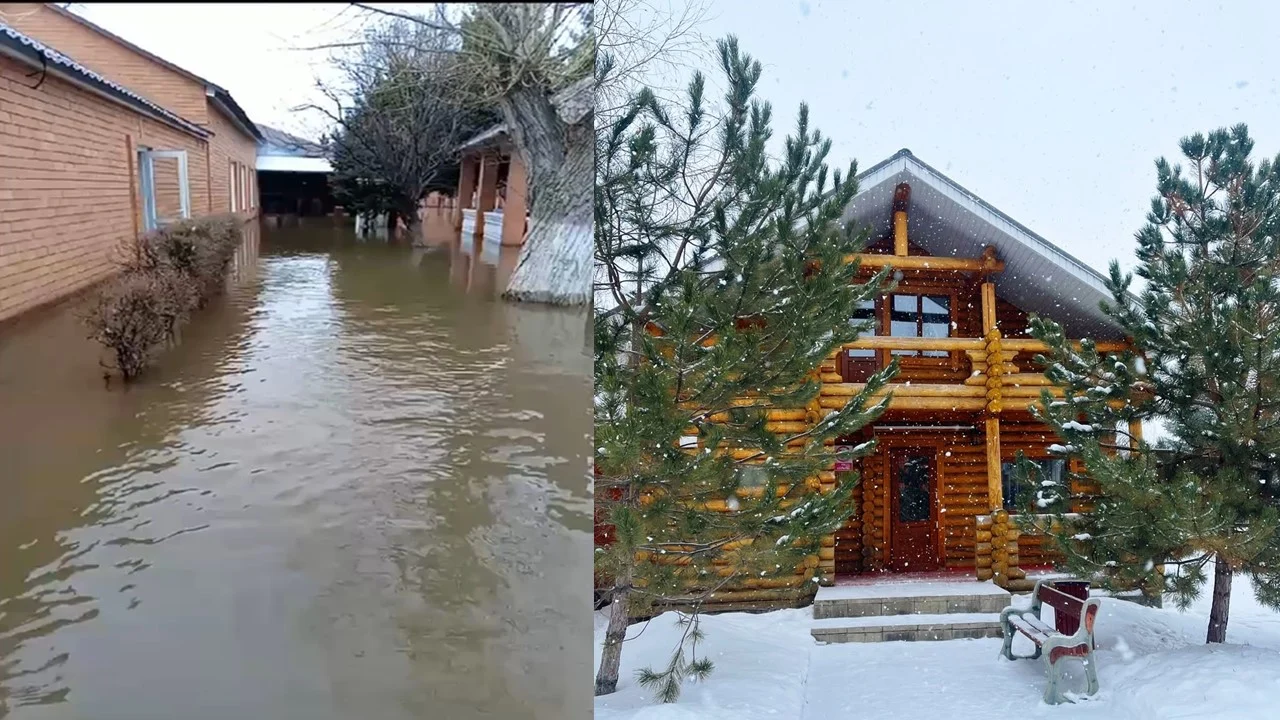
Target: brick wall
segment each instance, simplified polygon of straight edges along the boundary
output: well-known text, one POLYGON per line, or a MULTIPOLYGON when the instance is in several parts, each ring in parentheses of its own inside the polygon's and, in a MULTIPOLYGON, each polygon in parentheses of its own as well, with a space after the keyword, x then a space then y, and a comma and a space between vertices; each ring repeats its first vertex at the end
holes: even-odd
POLYGON ((241 199, 238 207, 253 209, 246 214, 254 213, 259 206, 255 173, 257 148, 256 141, 238 128, 216 108, 210 106, 208 127, 215 135, 209 142, 209 205, 215 213, 229 212, 231 208, 232 166, 233 161, 240 175, 241 199))
POLYGON ((70 294, 112 274, 112 252, 120 242, 132 237, 142 221, 137 213, 142 201, 136 199, 136 166, 129 149, 139 146, 186 151, 192 216, 208 213, 208 143, 112 103, 49 75, 35 91, 26 66, 0 57, 0 321, 70 294))
POLYGON ((170 69, 79 23, 42 4, 36 3, 0 3, 0 19, 19 31, 48 45, 90 69, 196 124, 206 124, 209 113, 204 85, 170 69))

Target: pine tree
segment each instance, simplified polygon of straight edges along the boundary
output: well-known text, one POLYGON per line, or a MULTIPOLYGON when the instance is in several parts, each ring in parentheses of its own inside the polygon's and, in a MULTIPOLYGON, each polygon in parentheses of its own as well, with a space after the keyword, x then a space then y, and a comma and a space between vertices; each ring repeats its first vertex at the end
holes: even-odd
POLYGON ((840 218, 856 190, 854 164, 843 175, 825 165, 831 142, 809 127, 805 105, 780 161, 767 157, 772 109, 753 97, 762 70, 730 37, 717 45, 727 88, 719 124, 704 103, 704 77, 698 73, 688 87, 687 106, 674 113, 645 91, 597 139, 595 378, 596 501, 599 514, 612 526, 612 543, 597 550, 597 573, 612 580, 611 617, 596 688, 597 695, 614 692, 628 619, 673 605, 685 609, 686 632, 665 669, 642 671, 639 680, 665 702, 675 700, 685 679, 705 677, 712 664, 695 656, 701 604, 726 587, 776 587, 817 553, 821 535, 837 529, 851 513, 852 481, 828 493, 818 493, 818 473, 832 466, 834 438, 852 433, 874 418, 887 403, 870 397, 894 374, 896 365, 878 374, 839 411, 817 410, 817 369, 823 359, 870 328, 852 320, 858 303, 888 289, 884 272, 859 283, 857 265, 844 260, 866 241, 840 218), (768 426, 772 409, 793 409, 781 436, 768 426))
MULTIPOLYGON (((1207 642, 1224 642, 1233 572, 1251 573, 1260 602, 1280 609, 1280 515, 1276 456, 1280 441, 1280 161, 1251 162, 1253 143, 1243 125, 1181 140, 1187 167, 1156 161, 1158 191, 1138 240, 1136 273, 1146 284, 1136 296, 1129 291, 1133 278, 1112 262, 1108 284, 1112 299, 1102 307, 1132 340, 1133 351, 1102 352, 1089 340, 1074 348, 1056 323, 1037 317, 1030 332, 1050 346, 1046 376, 1065 386, 1065 398, 1046 401, 1043 417, 1066 443, 1056 449, 1082 460, 1088 476, 1101 487, 1092 509, 1078 517, 1059 517, 1055 535, 1068 569, 1113 590, 1140 589, 1149 597, 1169 592, 1184 609, 1204 586, 1208 562, 1214 561, 1214 583, 1207 642), (1157 446, 1137 440, 1125 430, 1131 422, 1159 417, 1171 436, 1157 446)), ((1037 483, 1043 504, 1063 499, 1069 488, 1037 483)))

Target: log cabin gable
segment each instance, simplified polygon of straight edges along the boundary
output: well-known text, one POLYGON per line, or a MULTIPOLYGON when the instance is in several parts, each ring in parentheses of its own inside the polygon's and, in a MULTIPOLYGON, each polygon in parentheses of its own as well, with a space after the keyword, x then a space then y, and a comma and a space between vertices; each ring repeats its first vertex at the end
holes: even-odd
POLYGON ((875 258, 877 265, 888 263, 899 271, 903 288, 919 282, 947 282, 958 286, 982 276, 992 282, 1000 309, 1015 310, 1009 324, 1025 326, 1025 315, 1039 313, 1061 323, 1069 336, 1119 340, 1119 331, 1097 305, 1109 297, 1104 276, 1003 213, 904 149, 858 176, 859 190, 843 217, 869 230, 872 239, 863 255, 906 257, 896 265, 890 257, 875 258), (975 261, 985 257, 990 259, 982 269, 975 269, 975 261), (918 258, 937 258, 936 263, 922 264, 918 258))

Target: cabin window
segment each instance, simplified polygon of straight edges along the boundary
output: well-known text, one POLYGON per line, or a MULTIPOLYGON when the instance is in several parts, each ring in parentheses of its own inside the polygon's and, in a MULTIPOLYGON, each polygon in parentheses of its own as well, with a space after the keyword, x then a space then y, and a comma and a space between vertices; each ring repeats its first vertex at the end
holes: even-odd
MULTIPOLYGON (((854 311, 851 323, 860 325, 869 323, 869 328, 860 335, 876 335, 875 299, 868 299, 860 302, 854 311)), ((848 349, 846 354, 852 358, 875 358, 875 350, 869 349, 848 349)))
MULTIPOLYGON (((1031 488, 1025 487, 1016 482, 1016 462, 1006 462, 1001 465, 1003 504, 1004 509, 1011 513, 1055 513, 1065 510, 1061 503, 1057 502, 1042 506, 1037 501, 1036 494, 1031 488)), ((1061 458, 1031 460, 1039 468, 1035 482, 1040 485, 1048 481, 1061 486, 1066 483, 1066 460, 1061 458)))
POLYGON ((762 488, 768 485, 769 477, 769 473, 763 466, 743 466, 738 469, 739 481, 739 486, 743 488, 762 488))
MULTIPOLYGON (((943 295, 893 295, 891 299, 890 316, 890 335, 896 337, 946 338, 950 336, 951 322, 951 297, 943 295)), ((913 350, 893 350, 892 354, 902 356, 948 357, 949 352, 940 350, 917 351, 913 350)))

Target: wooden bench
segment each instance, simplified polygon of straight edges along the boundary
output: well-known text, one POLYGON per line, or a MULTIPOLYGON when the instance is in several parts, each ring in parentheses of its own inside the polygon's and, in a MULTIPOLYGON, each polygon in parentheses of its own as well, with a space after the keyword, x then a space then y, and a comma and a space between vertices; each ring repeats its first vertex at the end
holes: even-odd
POLYGON ((1047 704, 1059 704, 1065 700, 1059 689, 1061 674, 1060 659, 1077 656, 1083 660, 1087 681, 1087 695, 1094 695, 1098 690, 1096 664, 1093 653, 1094 643, 1093 630, 1100 603, 1098 598, 1083 599, 1070 595, 1055 587, 1052 580, 1038 580, 1033 590, 1030 609, 1010 607, 1002 611, 1000 618, 1003 635, 1002 656, 1008 660, 1045 658, 1048 680, 1044 698, 1047 704), (1056 615, 1061 614, 1078 619, 1078 626, 1073 634, 1065 635, 1041 620, 1041 609, 1044 604, 1054 607, 1056 615), (1035 654, 1028 656, 1016 656, 1011 652, 1015 632, 1026 636, 1036 647, 1035 654))

